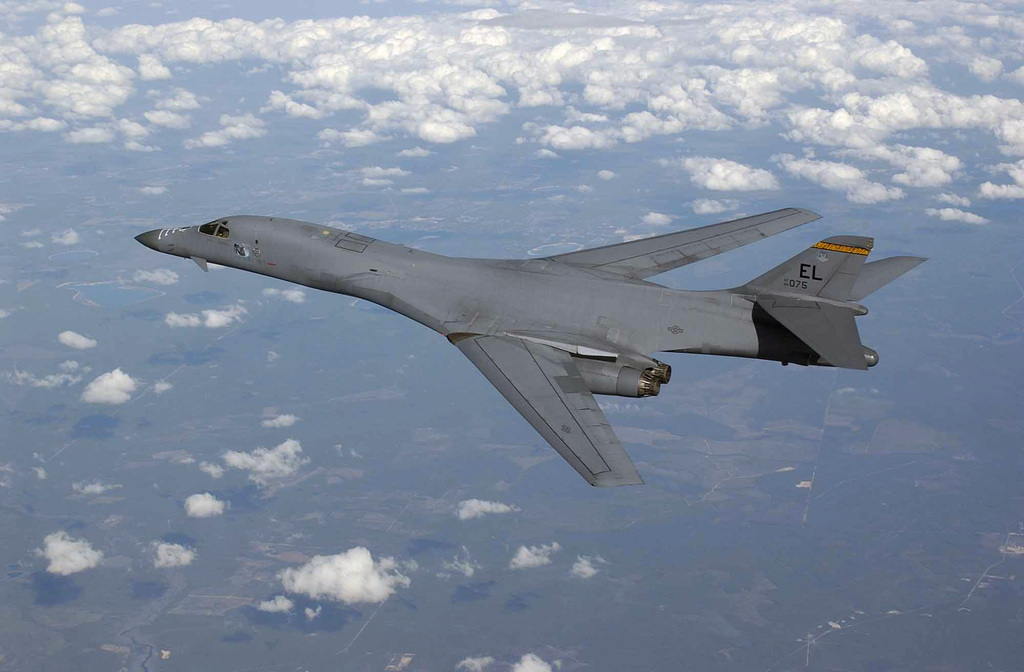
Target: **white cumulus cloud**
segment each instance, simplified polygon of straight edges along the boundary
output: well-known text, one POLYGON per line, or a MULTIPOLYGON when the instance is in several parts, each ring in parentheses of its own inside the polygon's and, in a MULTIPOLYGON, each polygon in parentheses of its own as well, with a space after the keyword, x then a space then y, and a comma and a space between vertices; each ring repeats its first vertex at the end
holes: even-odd
POLYGON ((429 150, 419 146, 405 149, 398 152, 396 156, 407 158, 421 158, 429 156, 433 153, 429 150))
POLYGON ((138 58, 138 67, 140 78, 145 81, 168 79, 172 76, 170 70, 160 62, 159 58, 151 54, 141 54, 138 58))
POLYGON ((210 493, 198 493, 189 496, 185 501, 184 507, 187 517, 206 518, 222 515, 225 511, 227 506, 226 502, 219 500, 210 493))
POLYGON ((903 190, 897 187, 890 187, 868 180, 863 171, 849 164, 796 157, 790 154, 781 154, 772 158, 790 175, 806 179, 832 191, 842 192, 848 201, 861 204, 871 204, 900 199, 904 196, 903 190))
POLYGON ((270 600, 261 601, 257 608, 259 611, 271 613, 287 613, 291 612, 295 603, 284 595, 278 595, 270 600))
POLYGON ((996 169, 1007 172, 1013 182, 1012 184, 997 184, 990 182, 984 182, 979 186, 978 197, 988 199, 1019 199, 1024 198, 1024 159, 1013 164, 999 164, 996 169))
POLYGON ((902 170, 893 176, 893 181, 908 187, 936 187, 945 185, 950 183, 963 166, 961 160, 940 150, 926 147, 915 147, 900 145, 889 147, 879 145, 868 149, 860 150, 848 150, 846 154, 863 158, 883 160, 902 170))
POLYGON ((165 97, 157 101, 155 105, 156 109, 163 109, 175 111, 186 111, 196 109, 200 107, 199 101, 196 95, 187 89, 181 88, 175 88, 172 96, 165 97))
POLYGON ((124 404, 131 399, 131 395, 136 389, 138 385, 137 381, 128 374, 118 368, 112 371, 102 374, 87 385, 81 396, 82 400, 88 403, 94 403, 116 405, 124 404))
POLYGON ((364 178, 378 179, 385 178, 404 177, 412 174, 408 171, 397 167, 386 168, 379 166, 363 167, 360 172, 364 178))
POLYGON ((292 303, 304 303, 306 299, 306 295, 304 291, 300 289, 286 289, 282 290, 274 288, 266 288, 262 290, 262 295, 271 298, 279 298, 292 303))
POLYGON ((534 653, 527 653, 521 657, 519 661, 512 665, 511 672, 552 672, 553 667, 534 653))
POLYGON ((261 114, 270 111, 284 111, 287 116, 295 118, 321 119, 328 115, 327 111, 318 108, 295 100, 290 96, 279 90, 275 90, 270 93, 267 104, 259 110, 261 114))
POLYGON ((289 476, 297 472, 309 460, 303 456, 300 442, 293 439, 288 439, 273 448, 258 447, 251 453, 236 451, 228 451, 222 456, 225 463, 228 467, 248 471, 250 480, 258 484, 263 485, 276 478, 281 478, 289 476))
POLYGON ((70 246, 78 244, 81 239, 79 234, 73 229, 70 228, 63 231, 51 234, 51 242, 55 244, 70 246))
POLYGON ((769 171, 749 166, 727 159, 697 156, 684 158, 680 163, 689 175, 692 183, 705 189, 721 191, 739 191, 774 190, 779 188, 778 180, 769 171))
POLYGON ((945 208, 926 208, 926 214, 944 221, 953 221, 976 225, 980 225, 990 223, 988 219, 972 213, 964 211, 958 208, 947 207, 945 208))
POLYGON ((523 545, 519 546, 515 554, 509 564, 509 568, 514 570, 534 568, 550 564, 551 562, 551 555, 560 550, 561 546, 556 541, 549 544, 534 546, 527 546, 523 545))
POLYGON ((202 461, 199 465, 199 469, 205 473, 216 479, 222 478, 225 469, 219 464, 202 461))
POLYGON ((46 375, 40 378, 28 372, 15 369, 13 372, 6 372, 5 376, 11 384, 18 385, 25 385, 38 388, 49 389, 77 384, 82 378, 69 372, 46 375))
POLYGON ((74 349, 83 350, 94 348, 98 345, 96 340, 73 331, 68 330, 59 333, 58 340, 61 344, 74 349))
POLYGON ((182 314, 171 312, 165 315, 164 323, 168 326, 174 328, 188 328, 199 327, 203 324, 199 314, 182 314))
POLYGON ((154 568, 168 568, 186 566, 191 564, 196 559, 196 552, 192 549, 180 544, 159 542, 155 544, 154 568))
POLYGON ((131 278, 137 283, 152 283, 155 285, 176 285, 178 281, 178 274, 169 268, 156 268, 153 270, 145 270, 141 269, 135 271, 135 275, 131 278))
POLYGON ((468 520, 481 517, 488 514, 500 514, 516 512, 520 511, 519 507, 512 505, 494 501, 489 501, 477 499, 462 500, 457 507, 456 514, 459 520, 468 520))
POLYGON ((738 209, 738 202, 734 200, 728 199, 717 200, 711 199, 697 199, 691 203, 694 214, 717 214, 738 209))
POLYGON ((467 547, 462 546, 459 552, 454 555, 451 560, 442 561, 441 567, 442 571, 438 573, 438 578, 446 579, 456 573, 468 578, 473 576, 476 570, 482 567, 473 559, 467 547))
POLYGON ((94 481, 87 483, 83 481, 72 483, 72 488, 75 493, 85 495, 99 495, 115 489, 121 488, 121 484, 106 484, 99 481, 94 481))
POLYGON ((494 662, 493 656, 481 656, 479 657, 468 657, 461 660, 456 666, 456 670, 465 670, 468 672, 482 672, 494 662))
POLYGON ((955 194, 947 193, 940 193, 934 197, 939 202, 955 206, 968 207, 972 204, 969 198, 955 194))
POLYGON ((37 552, 49 561, 47 568, 48 573, 66 576, 97 567, 101 562, 104 555, 102 551, 95 550, 87 540, 71 538, 66 531, 61 530, 47 535, 44 539, 44 548, 37 552))
POLYGON ((996 80, 1002 74, 1003 64, 997 59, 979 54, 974 56, 968 65, 970 72, 986 83, 990 83, 996 80))
POLYGON ((217 130, 205 132, 195 139, 190 139, 185 142, 186 148, 220 147, 228 144, 235 140, 251 139, 261 137, 266 134, 266 123, 250 113, 238 116, 234 116, 225 114, 220 116, 219 121, 221 128, 217 130))
POLYGON ((345 552, 329 556, 318 555, 299 567, 285 569, 278 575, 286 591, 307 596, 313 599, 329 599, 347 604, 378 603, 388 598, 400 587, 408 587, 411 583, 410 579, 400 572, 397 562, 392 557, 385 557, 374 560, 369 550, 363 547, 354 547, 345 552))
POLYGON ((651 211, 642 216, 641 221, 645 224, 651 226, 664 226, 669 224, 673 221, 671 216, 663 213, 655 212, 651 211))
POLYGON ((295 424, 300 418, 292 414, 280 414, 273 417, 266 418, 260 422, 263 427, 274 428, 282 428, 289 427, 295 424))
POLYGON ((602 564, 605 562, 601 556, 578 556, 570 571, 570 575, 575 578, 584 579, 590 579, 598 573, 599 569, 595 567, 595 563, 602 564))
POLYGON ((159 109, 145 112, 143 115, 150 123, 156 126, 172 129, 184 129, 189 128, 191 124, 189 115, 184 113, 174 111, 167 109, 159 109))
POLYGON ((236 322, 241 322, 242 317, 247 313, 247 309, 239 303, 219 309, 210 309, 201 311, 201 314, 189 313, 183 314, 172 312, 166 315, 164 321, 167 326, 174 328, 197 328, 201 326, 208 328, 222 328, 227 327, 236 322))
POLYGON ((72 144, 102 144, 112 142, 116 136, 113 130, 103 127, 87 127, 69 131, 65 136, 66 140, 72 144))
POLYGON ((240 322, 242 317, 248 311, 240 304, 217 310, 202 310, 203 326, 207 328, 223 328, 229 326, 235 322, 240 322))
POLYGON ((158 395, 170 390, 173 386, 170 382, 164 381, 157 381, 153 386, 153 392, 158 395))

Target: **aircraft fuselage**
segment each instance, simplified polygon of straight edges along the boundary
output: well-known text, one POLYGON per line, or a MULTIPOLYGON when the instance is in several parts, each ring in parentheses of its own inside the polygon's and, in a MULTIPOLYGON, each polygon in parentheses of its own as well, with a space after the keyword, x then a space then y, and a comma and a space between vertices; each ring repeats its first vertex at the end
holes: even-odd
POLYGON ((140 235, 138 240, 157 251, 245 270, 309 287, 364 299, 404 315, 447 337, 456 334, 514 334, 556 343, 568 340, 585 343, 597 353, 605 343, 641 362, 650 362, 651 353, 680 352, 748 357, 804 363, 812 354, 799 340, 764 316, 757 317, 754 301, 728 290, 710 291, 677 290, 646 281, 636 281, 546 259, 506 260, 461 258, 438 255, 327 226, 276 217, 232 216, 221 218, 227 235, 200 232, 201 227, 156 230, 140 235))

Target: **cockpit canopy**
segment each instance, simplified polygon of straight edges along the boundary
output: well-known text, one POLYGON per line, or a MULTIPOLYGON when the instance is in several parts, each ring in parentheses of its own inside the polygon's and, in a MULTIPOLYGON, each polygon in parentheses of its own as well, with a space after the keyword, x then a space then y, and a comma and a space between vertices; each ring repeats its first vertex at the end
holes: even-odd
POLYGON ((229 238, 230 234, 228 226, 228 220, 220 219, 201 225, 198 229, 200 233, 213 236, 224 239, 229 238))

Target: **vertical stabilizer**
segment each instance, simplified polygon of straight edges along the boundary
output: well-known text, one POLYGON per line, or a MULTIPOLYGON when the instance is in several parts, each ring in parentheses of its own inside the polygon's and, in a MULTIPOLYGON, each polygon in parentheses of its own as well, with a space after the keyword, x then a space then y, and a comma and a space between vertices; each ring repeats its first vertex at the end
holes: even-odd
POLYGON ((860 271, 873 246, 873 238, 854 236, 834 236, 819 242, 787 261, 749 283, 747 287, 760 293, 796 294, 805 296, 844 301, 850 300, 860 271))

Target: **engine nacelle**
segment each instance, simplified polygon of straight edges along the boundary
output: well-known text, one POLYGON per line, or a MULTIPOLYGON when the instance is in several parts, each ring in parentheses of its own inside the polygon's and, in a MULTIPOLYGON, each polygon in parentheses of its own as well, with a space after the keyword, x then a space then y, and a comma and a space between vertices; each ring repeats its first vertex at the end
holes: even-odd
POLYGON ((639 397, 656 396, 660 391, 660 386, 668 381, 671 375, 671 369, 668 365, 658 362, 656 367, 640 369, 613 362, 581 358, 574 358, 574 362, 579 370, 589 390, 595 394, 629 397, 639 397))

